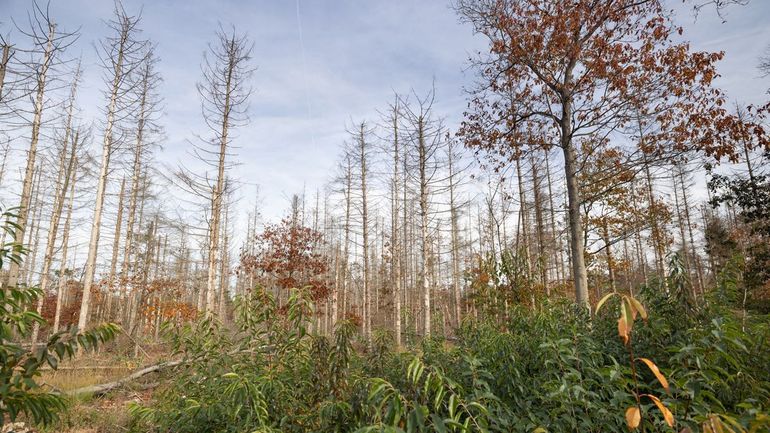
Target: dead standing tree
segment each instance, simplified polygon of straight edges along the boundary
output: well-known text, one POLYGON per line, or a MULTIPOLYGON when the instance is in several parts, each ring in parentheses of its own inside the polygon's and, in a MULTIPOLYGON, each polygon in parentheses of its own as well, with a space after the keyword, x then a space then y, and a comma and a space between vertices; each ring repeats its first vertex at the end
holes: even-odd
POLYGON ((215 171, 213 178, 207 173, 202 177, 183 169, 181 174, 189 180, 184 183, 190 186, 205 184, 210 195, 209 199, 211 206, 208 224, 207 261, 207 276, 206 295, 204 308, 207 315, 215 315, 218 264, 220 257, 220 233, 222 229, 223 203, 225 192, 226 170, 233 164, 228 161, 228 156, 232 157, 232 129, 247 122, 248 99, 252 92, 249 82, 254 69, 250 64, 253 45, 245 35, 238 34, 234 29, 228 33, 221 29, 217 33, 215 43, 209 46, 209 51, 205 54, 202 69, 203 80, 197 86, 201 101, 203 117, 212 138, 202 140, 204 144, 195 146, 195 153, 201 162, 215 171))
POLYGON ((405 133, 407 137, 405 144, 405 156, 412 166, 408 171, 417 183, 420 248, 420 278, 422 293, 423 330, 425 337, 430 336, 431 332, 432 293, 434 283, 431 279, 435 264, 435 257, 431 250, 432 242, 430 232, 431 223, 435 213, 431 206, 433 202, 433 195, 438 187, 436 183, 443 183, 443 179, 437 178, 440 174, 439 151, 444 148, 445 132, 442 122, 434 116, 433 107, 436 92, 432 90, 424 97, 415 96, 415 103, 402 100, 403 112, 405 120, 405 133))
POLYGON ((91 289, 94 283, 98 246, 101 230, 101 223, 107 187, 111 157, 118 147, 119 142, 115 136, 118 123, 126 117, 126 113, 135 105, 133 90, 136 84, 132 79, 135 72, 142 65, 147 52, 148 41, 138 39, 140 16, 129 16, 120 4, 116 2, 113 20, 106 22, 112 34, 100 42, 98 51, 107 87, 105 94, 107 101, 103 134, 102 152, 98 177, 94 211, 88 248, 88 255, 85 267, 83 293, 77 328, 82 331, 87 325, 89 316, 91 289))
MULTIPOLYGON (((78 65, 72 82, 69 99, 67 104, 63 135, 60 140, 60 146, 58 150, 58 162, 57 177, 54 187, 53 207, 49 227, 41 274, 40 285, 41 292, 45 294, 48 287, 49 277, 54 255, 59 225, 63 211, 66 197, 77 157, 79 137, 72 131, 77 128, 73 125, 77 88, 80 78, 80 66, 78 65)), ((36 344, 40 325, 36 323, 33 330, 31 341, 36 344)), ((40 314, 43 306, 44 296, 38 299, 36 311, 40 314)))
MULTIPOLYGON (((44 123, 44 111, 50 104, 51 87, 57 85, 57 75, 63 73, 59 68, 66 63, 61 58, 64 51, 77 40, 78 34, 57 30, 57 25, 51 17, 48 9, 42 9, 37 3, 33 2, 27 30, 18 30, 32 41, 32 48, 20 54, 28 54, 28 58, 20 61, 17 69, 22 81, 28 83, 29 88, 22 91, 21 95, 28 95, 32 103, 32 110, 17 110, 15 113, 22 125, 31 127, 27 157, 22 186, 15 238, 22 242, 26 230, 33 191, 33 179, 37 164, 38 145, 44 123)), ((19 278, 19 263, 10 263, 7 286, 15 286, 19 278)), ((8 66, 8 53, 11 47, 5 46, 3 56, 3 76, 8 66)))
MULTIPOLYGON (((125 240, 120 275, 120 291, 117 317, 125 323, 128 321, 126 304, 127 300, 126 287, 130 279, 129 275, 135 247, 134 238, 136 234, 135 229, 138 213, 138 203, 142 187, 141 180, 149 164, 148 159, 152 154, 153 136, 159 134, 160 128, 157 121, 160 111, 161 99, 156 91, 161 79, 156 70, 157 59, 151 46, 144 57, 143 63, 138 70, 138 84, 135 88, 138 104, 136 113, 133 146, 133 159, 130 183, 125 240)), ((115 284, 111 277, 110 284, 115 284)))

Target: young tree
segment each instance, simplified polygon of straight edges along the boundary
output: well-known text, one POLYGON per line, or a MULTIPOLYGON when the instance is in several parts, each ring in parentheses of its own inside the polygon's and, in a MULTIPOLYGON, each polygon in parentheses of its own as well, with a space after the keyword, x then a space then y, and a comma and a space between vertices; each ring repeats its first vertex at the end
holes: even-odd
POLYGON ((261 284, 276 290, 277 294, 296 288, 309 288, 314 300, 319 301, 326 298, 330 292, 324 277, 328 270, 328 259, 322 252, 321 232, 303 226, 299 221, 292 218, 283 218, 279 224, 267 224, 262 233, 258 235, 254 241, 254 254, 249 253, 242 255, 238 272, 253 273, 261 284))

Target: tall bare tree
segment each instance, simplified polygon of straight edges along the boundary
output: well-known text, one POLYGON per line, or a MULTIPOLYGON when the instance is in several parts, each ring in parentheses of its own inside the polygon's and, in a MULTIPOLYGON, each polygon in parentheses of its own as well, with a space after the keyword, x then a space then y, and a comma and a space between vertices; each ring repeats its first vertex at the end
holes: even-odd
MULTIPOLYGON (((18 241, 23 239, 27 226, 33 188, 33 179, 37 161, 38 146, 44 121, 44 112, 49 102, 49 94, 51 82, 55 82, 57 73, 56 68, 66 62, 61 58, 65 50, 78 39, 77 33, 69 33, 57 29, 57 25, 53 20, 47 7, 43 9, 37 3, 32 2, 32 13, 29 17, 28 30, 18 29, 32 41, 32 48, 28 50, 29 60, 23 60, 19 68, 31 87, 29 92, 23 92, 31 97, 32 107, 31 111, 18 113, 23 119, 30 115, 31 133, 24 174, 15 237, 18 241)), ((15 286, 19 276, 19 265, 11 262, 7 282, 8 286, 15 286)), ((2 70, 4 75, 7 68, 6 48, 3 55, 5 65, 2 70)))
POLYGON ((107 188, 111 157, 120 145, 116 132, 117 123, 124 118, 135 102, 132 91, 135 84, 132 80, 134 74, 142 64, 147 52, 148 42, 138 38, 140 16, 131 16, 125 11, 120 3, 116 3, 113 18, 106 23, 112 34, 101 41, 98 51, 107 87, 104 93, 107 101, 103 134, 102 151, 97 182, 96 196, 83 283, 83 293, 77 328, 82 331, 87 325, 89 318, 91 291, 95 279, 97 258, 104 204, 107 188))
POLYGON ((225 191, 226 170, 231 163, 226 158, 232 155, 232 128, 245 124, 247 120, 248 99, 252 91, 249 80, 254 69, 250 66, 252 46, 246 36, 238 34, 234 29, 228 33, 221 29, 216 36, 216 40, 205 55, 202 70, 203 79, 197 86, 202 102, 203 117, 211 135, 206 147, 198 146, 196 154, 206 163, 215 169, 214 179, 205 179, 209 185, 211 209, 208 225, 208 250, 207 254, 208 270, 205 309, 208 315, 215 314, 218 263, 220 259, 220 234, 222 230, 223 203, 225 191))

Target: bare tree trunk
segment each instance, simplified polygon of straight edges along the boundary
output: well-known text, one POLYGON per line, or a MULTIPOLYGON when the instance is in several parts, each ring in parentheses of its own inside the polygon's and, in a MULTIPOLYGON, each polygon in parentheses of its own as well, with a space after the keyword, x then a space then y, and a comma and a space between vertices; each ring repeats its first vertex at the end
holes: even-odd
POLYGON ((109 101, 107 107, 99 174, 97 180, 97 187, 94 212, 88 249, 88 255, 85 268, 82 299, 78 323, 78 330, 83 331, 88 324, 91 296, 91 290, 94 283, 102 217, 106 193, 111 155, 113 151, 113 131, 116 123, 119 99, 123 96, 123 85, 126 80, 126 76, 133 68, 131 56, 132 51, 143 49, 143 44, 139 44, 131 38, 136 30, 137 20, 127 16, 118 4, 115 11, 117 20, 113 22, 113 28, 117 33, 114 38, 105 43, 104 48, 109 58, 103 60, 110 75, 109 101))
POLYGON ((36 267, 36 260, 38 255, 39 237, 39 233, 41 222, 42 212, 44 205, 40 199, 42 171, 42 167, 38 166, 35 171, 35 179, 33 189, 34 193, 34 197, 31 202, 30 207, 30 214, 32 218, 27 240, 25 245, 29 246, 31 259, 23 263, 21 270, 21 281, 28 286, 32 285, 31 279, 36 267))
MULTIPOLYGON (((614 266, 614 261, 611 250, 611 243, 608 224, 607 220, 605 219, 602 224, 602 234, 605 245, 605 250, 606 262, 608 270, 608 277, 610 290, 613 292, 617 292, 616 286, 614 266)), ((596 298, 599 299, 600 295, 596 298)))
MULTIPOLYGON (((36 163, 37 150, 41 127, 47 78, 48 72, 53 60, 54 51, 55 27, 54 23, 48 22, 48 35, 41 65, 36 78, 36 95, 34 101, 32 127, 30 144, 27 154, 27 161, 22 189, 20 205, 14 239, 18 241, 23 241, 27 223, 31 202, 36 163)), ((19 274, 19 264, 12 261, 9 268, 7 285, 11 287, 17 285, 19 274)), ((3 66, 3 76, 7 69, 3 66)))
POLYGON ((220 231, 222 227, 223 202, 226 191, 226 159, 230 145, 229 129, 240 121, 245 121, 245 108, 250 91, 246 82, 251 73, 246 64, 250 59, 251 49, 246 39, 238 36, 233 30, 233 34, 217 33, 218 43, 212 49, 213 63, 206 60, 203 72, 204 83, 198 85, 198 89, 202 99, 208 126, 215 135, 215 141, 218 148, 216 152, 217 156, 215 184, 211 187, 211 218, 209 222, 208 267, 205 311, 207 316, 214 316, 217 291, 217 270, 220 259, 220 231))
MULTIPOLYGON (((58 284, 57 285, 57 293, 56 310, 54 318, 53 331, 55 333, 59 331, 62 306, 66 289, 67 280, 66 271, 66 265, 68 253, 69 239, 72 215, 73 211, 75 186, 75 173, 77 165, 77 156, 73 154, 72 160, 73 168, 68 174, 70 178, 69 199, 66 218, 62 238, 62 253, 58 284)), ((73 145, 77 142, 78 138, 77 133, 73 145)))
POLYGON ((563 249, 561 234, 557 233, 555 211, 554 196, 550 171, 550 164, 549 157, 550 151, 547 150, 543 153, 545 154, 546 176, 547 181, 550 211, 550 221, 551 231, 555 248, 558 248, 558 254, 554 257, 558 262, 556 265, 556 271, 557 281, 562 282, 565 273, 563 268, 564 264, 563 249))
MULTIPOLYGON (((520 159, 516 158, 516 167, 518 182, 518 187, 520 206, 520 213, 519 224, 517 230, 521 235, 524 258, 527 266, 526 272, 527 278, 531 278, 532 267, 529 238, 528 234, 529 226, 529 220, 524 185, 523 174, 521 168, 520 159)), ((516 251, 517 255, 520 251, 516 251)))
POLYGON ((151 117, 156 108, 151 93, 157 84, 158 78, 154 71, 156 59, 151 48, 143 60, 140 73, 139 94, 135 132, 136 136, 133 148, 133 157, 129 201, 127 213, 127 220, 120 274, 120 289, 117 316, 122 323, 127 323, 126 303, 128 303, 126 288, 129 284, 130 267, 134 246, 134 236, 137 208, 137 204, 143 165, 142 159, 147 149, 145 132, 151 121, 151 117))
POLYGON ((343 279, 342 302, 342 315, 346 317, 349 306, 350 283, 351 275, 349 265, 349 261, 350 253, 349 249, 350 243, 350 227, 351 217, 352 195, 352 162, 349 154, 346 158, 345 185, 345 209, 343 265, 342 264, 343 279))
POLYGON ((657 216, 655 195, 653 189, 653 181, 649 163, 645 160, 644 164, 646 181, 648 205, 651 210, 650 215, 650 220, 651 232, 656 268, 659 277, 663 282, 666 292, 669 290, 665 279, 666 271, 664 258, 665 256, 665 250, 663 238, 664 237, 657 216))
POLYGON ((588 294, 587 274, 584 257, 583 228, 580 210, 581 201, 577 176, 577 161, 576 152, 571 141, 570 113, 566 113, 562 120, 562 148, 564 153, 568 203, 568 210, 570 230, 570 243, 572 270, 576 299, 576 303, 590 309, 588 294))
POLYGON ((116 272, 121 235, 121 229, 123 224, 124 202, 126 181, 124 176, 121 182, 118 204, 114 235, 113 240, 113 244, 107 290, 106 295, 106 309, 107 317, 110 317, 112 308, 113 298, 113 290, 117 282, 116 279, 116 272))
POLYGON ((547 275, 548 271, 548 265, 549 261, 546 254, 546 247, 544 221, 542 213, 543 208, 540 180, 538 173, 538 164, 533 154, 531 154, 531 163, 533 183, 533 190, 535 213, 536 225, 538 241, 538 247, 537 266, 540 271, 540 279, 545 291, 545 295, 550 298, 550 288, 547 275))
POLYGON ((229 216, 229 212, 226 208, 223 228, 224 230, 224 234, 222 242, 222 256, 220 274, 220 281, 219 298, 218 302, 219 308, 218 314, 220 321, 224 322, 227 315, 226 301, 229 288, 229 236, 227 231, 229 216))
POLYGON ((679 167, 680 186, 682 190, 683 207, 686 224, 689 235, 690 245, 691 259, 695 268, 697 281, 697 286, 701 293, 701 295, 704 295, 704 280, 700 257, 698 255, 695 248, 695 241, 692 223, 690 213, 690 209, 688 199, 688 193, 685 176, 682 167, 679 167))
POLYGON ((5 81, 5 77, 8 63, 9 63, 11 51, 11 45, 6 43, 2 47, 2 57, 0 60, 0 101, 4 100, 3 99, 3 92, 5 81))
POLYGON ((457 203, 456 192, 457 187, 455 178, 457 170, 453 146, 454 142, 450 140, 448 144, 447 153, 447 160, 449 187, 449 201, 451 236, 451 258, 452 284, 454 299, 454 306, 455 326, 459 328, 462 318, 461 310, 462 298, 460 282, 461 281, 460 268, 460 256, 459 223, 459 215, 457 203))
MULTIPOLYGON (((74 167, 77 155, 77 149, 79 137, 79 133, 75 133, 68 159, 67 154, 71 132, 77 82, 79 78, 79 67, 72 86, 62 146, 59 152, 59 163, 56 182, 54 188, 54 200, 43 262, 40 284, 40 289, 43 295, 38 301, 36 312, 40 315, 48 286, 50 269, 52 264, 59 224, 70 182, 73 177, 74 167)), ((39 326, 37 322, 33 328, 32 342, 36 343, 38 339, 39 326)), ((55 327, 58 328, 58 322, 55 327)))
POLYGON ((402 314, 401 309, 402 305, 401 280, 401 257, 399 233, 399 206, 398 204, 400 189, 399 183, 400 179, 399 131, 398 126, 399 121, 398 102, 397 97, 392 110, 393 148, 393 170, 391 201, 391 282, 394 291, 393 295, 394 303, 394 331, 397 349, 402 347, 402 314))
POLYGON ((423 295, 423 317, 424 321, 423 326, 424 336, 428 338, 431 334, 431 300, 432 302, 431 285, 429 278, 431 265, 430 244, 429 245, 428 226, 429 222, 428 217, 428 199, 429 189, 427 174, 427 162, 428 158, 426 140, 423 119, 419 118, 417 126, 418 168, 419 174, 419 203, 421 255, 422 263, 421 279, 423 295))
POLYGON ((367 146, 365 134, 365 124, 361 123, 360 127, 358 147, 359 145, 360 181, 360 185, 362 197, 362 238, 363 270, 364 274, 363 281, 363 293, 364 297, 363 301, 364 313, 364 333, 368 343, 371 344, 371 310, 370 287, 369 233, 368 220, 367 179, 367 146))

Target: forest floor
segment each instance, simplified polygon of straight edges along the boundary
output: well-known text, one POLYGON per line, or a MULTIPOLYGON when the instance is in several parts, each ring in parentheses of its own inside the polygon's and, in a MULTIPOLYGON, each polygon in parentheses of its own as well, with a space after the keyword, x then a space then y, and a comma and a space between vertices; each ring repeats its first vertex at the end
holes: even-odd
MULTIPOLYGON (((48 433, 115 433, 128 431, 130 417, 128 408, 131 403, 145 403, 152 398, 153 387, 147 389, 145 385, 158 381, 157 374, 152 374, 127 386, 100 396, 74 397, 69 399, 70 408, 63 413, 60 421, 40 431, 48 433)), ((141 368, 167 359, 169 355, 160 348, 148 348, 146 352, 135 358, 115 353, 103 353, 91 354, 62 364, 57 371, 44 371, 41 377, 41 382, 55 389, 65 393, 72 390, 92 385, 107 383, 124 377, 141 368)))

